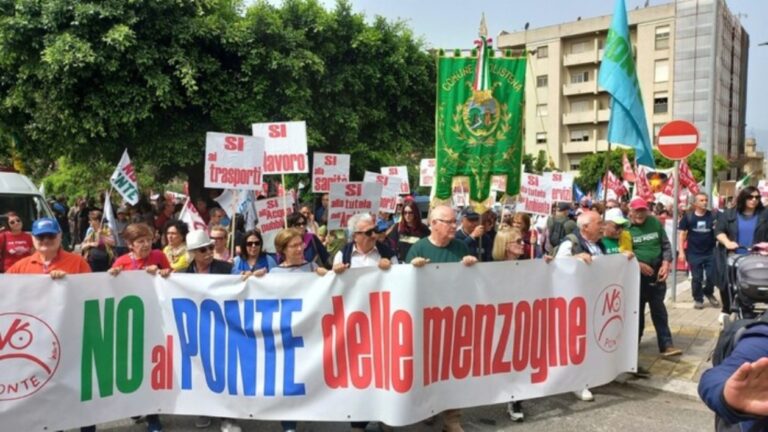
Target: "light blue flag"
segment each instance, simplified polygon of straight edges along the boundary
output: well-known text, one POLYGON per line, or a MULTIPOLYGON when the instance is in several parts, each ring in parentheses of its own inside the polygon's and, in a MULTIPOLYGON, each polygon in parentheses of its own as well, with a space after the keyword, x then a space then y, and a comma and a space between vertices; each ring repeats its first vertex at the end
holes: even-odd
POLYGON ((647 123, 634 61, 628 26, 626 9, 624 0, 616 0, 615 10, 606 41, 598 77, 598 84, 612 95, 611 110, 607 138, 609 142, 630 146, 635 148, 637 163, 653 168, 655 167, 647 123))
POLYGON ((603 184, 602 178, 598 183, 596 192, 595 201, 600 201, 604 199, 605 198, 603 184))

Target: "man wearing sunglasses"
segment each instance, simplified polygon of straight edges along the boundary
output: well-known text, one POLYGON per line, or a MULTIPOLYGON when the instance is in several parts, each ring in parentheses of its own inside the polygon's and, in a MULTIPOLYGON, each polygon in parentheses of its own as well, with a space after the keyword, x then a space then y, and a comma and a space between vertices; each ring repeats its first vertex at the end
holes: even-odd
POLYGON ((348 222, 348 227, 352 235, 352 240, 335 255, 332 270, 337 273, 342 273, 348 268, 377 266, 383 270, 389 269, 392 264, 397 264, 398 260, 393 250, 381 242, 377 242, 376 229, 376 224, 372 216, 368 213, 361 213, 351 217, 348 222))
POLYGON ((186 237, 187 250, 192 257, 192 261, 186 270, 187 273, 216 274, 231 274, 232 268, 232 264, 222 260, 214 259, 214 247, 213 242, 205 230, 195 230, 188 233, 186 237))
POLYGON ((52 279, 59 279, 68 274, 85 273, 92 272, 88 264, 80 255, 67 252, 62 248, 62 235, 60 226, 55 219, 46 217, 36 220, 32 225, 33 244, 36 252, 16 263, 6 271, 10 274, 49 274, 52 279))

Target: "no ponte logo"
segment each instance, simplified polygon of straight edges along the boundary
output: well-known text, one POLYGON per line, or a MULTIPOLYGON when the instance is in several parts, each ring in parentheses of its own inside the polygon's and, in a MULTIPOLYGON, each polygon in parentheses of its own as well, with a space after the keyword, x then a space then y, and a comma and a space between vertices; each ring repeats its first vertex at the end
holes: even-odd
POLYGON ((25 398, 33 394, 44 387, 57 370, 60 359, 60 346, 58 338, 49 325, 37 317, 23 313, 2 313, 0 317, 0 402, 25 398))
POLYGON ((625 309, 624 295, 622 286, 613 284, 608 286, 598 295, 594 309, 593 320, 593 327, 597 344, 604 351, 609 353, 615 351, 618 347, 622 338, 625 309))

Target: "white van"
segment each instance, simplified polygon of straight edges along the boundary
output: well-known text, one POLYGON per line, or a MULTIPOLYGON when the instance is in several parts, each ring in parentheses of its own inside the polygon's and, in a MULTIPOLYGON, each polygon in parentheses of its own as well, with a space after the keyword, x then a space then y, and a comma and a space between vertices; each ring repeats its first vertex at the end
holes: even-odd
POLYGON ((7 218, 5 214, 10 211, 14 211, 21 217, 25 231, 31 230, 31 226, 33 221, 41 217, 54 217, 53 213, 42 195, 35 185, 25 176, 15 172, 0 172, 0 225, 7 226, 7 218))

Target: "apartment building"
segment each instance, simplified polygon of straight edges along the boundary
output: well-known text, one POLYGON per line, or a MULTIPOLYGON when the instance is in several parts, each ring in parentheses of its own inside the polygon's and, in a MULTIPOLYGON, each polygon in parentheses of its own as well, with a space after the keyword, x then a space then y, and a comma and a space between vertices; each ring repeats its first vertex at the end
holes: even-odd
MULTIPOLYGON (((654 139, 662 125, 675 118, 693 122, 699 128, 703 150, 709 146, 712 127, 714 121, 715 153, 735 162, 744 152, 748 35, 723 0, 678 0, 672 3, 628 11, 631 37, 650 135, 654 139)), ((613 16, 608 15, 594 18, 578 18, 572 22, 511 33, 503 32, 497 37, 498 48, 527 52, 529 61, 526 81, 525 152, 535 154, 544 149, 560 170, 577 171, 582 158, 593 153, 607 150, 607 129, 610 112, 610 95, 596 84, 605 39, 613 16)), ((728 177, 735 177, 738 173, 734 170, 728 177)))

